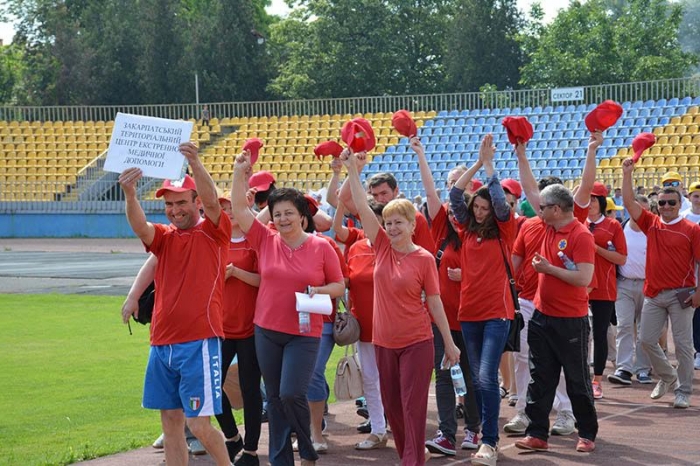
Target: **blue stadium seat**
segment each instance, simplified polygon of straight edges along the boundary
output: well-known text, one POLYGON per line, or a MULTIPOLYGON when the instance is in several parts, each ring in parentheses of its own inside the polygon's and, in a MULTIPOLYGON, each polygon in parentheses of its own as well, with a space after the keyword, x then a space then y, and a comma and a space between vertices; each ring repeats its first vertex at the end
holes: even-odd
POLYGON ((441 119, 437 119, 436 121, 435 119, 435 126, 442 127, 440 126, 445 126, 445 120, 441 119))
POLYGON ((476 121, 474 117, 470 117, 466 119, 465 125, 470 127, 475 125, 476 123, 476 121))
POLYGON ((663 98, 656 101, 656 105, 653 107, 662 107, 667 105, 667 100, 663 98))
POLYGON ((630 109, 629 111, 625 113, 625 119, 630 119, 636 118, 639 114, 639 110, 637 109, 630 109))
POLYGON ((435 121, 431 119, 432 120, 427 120, 425 121, 423 126, 426 127, 433 127, 435 125, 435 121))
POLYGON ((562 122, 568 122, 572 120, 572 114, 570 113, 565 113, 561 115, 560 120, 562 122))
POLYGON ((557 168, 553 169, 552 169, 549 175, 551 176, 560 177, 561 179, 562 174, 561 170, 557 168))
POLYGON ((574 158, 570 158, 569 160, 568 158, 567 168, 574 169, 576 169, 580 167, 580 162, 579 160, 574 158))
POLYGON ((643 108, 649 109, 655 106, 655 101, 653 100, 648 100, 643 103, 643 108))
POLYGON ((700 96, 694 97, 691 103, 693 105, 700 105, 700 96))
POLYGON ((584 104, 579 104, 576 108, 576 112, 581 113, 586 112, 586 105, 584 104))
POLYGON ((480 115, 484 116, 488 116, 491 115, 491 110, 487 108, 483 108, 485 109, 481 109, 480 114, 480 115))
POLYGON ((531 124, 535 125, 536 124, 540 121, 540 119, 538 115, 534 115, 527 117, 531 124))
POLYGON ((500 171, 504 169, 505 167, 505 161, 501 160, 496 160, 495 163, 495 169, 500 171))
POLYGON ((577 108, 573 105, 567 105, 563 111, 565 114, 569 114, 575 112, 575 108, 577 108))
POLYGON ((438 118, 446 118, 448 116, 448 112, 444 110, 440 111, 439 111, 437 115, 438 118))
POLYGON ((544 113, 542 107, 540 106, 536 106, 532 111, 532 113, 537 114, 542 114, 544 113))
POLYGON ((454 143, 450 142, 448 142, 445 147, 445 151, 448 152, 454 152, 456 147, 454 143))
POLYGON ((443 144, 437 144, 435 147, 435 152, 445 152, 445 145, 443 144))
POLYGON ((506 168, 510 170, 518 168, 517 167, 516 160, 510 159, 506 161, 506 168))
POLYGON ((693 103, 693 99, 691 97, 687 96, 680 101, 680 103, 681 105, 686 106, 690 105, 693 103))
POLYGON ((559 113, 554 113, 550 115, 549 120, 550 122, 557 123, 559 122, 561 117, 559 113))
POLYGON ((582 176, 582 169, 574 169, 576 170, 572 170, 572 177, 574 178, 578 178, 582 176))
POLYGON ((458 117, 460 113, 458 110, 451 110, 448 115, 450 117, 458 117))
POLYGON ((647 119, 646 124, 648 126, 654 127, 658 125, 658 118, 654 117, 651 117, 647 119))
POLYGON ((632 104, 631 108, 634 109, 638 109, 643 107, 643 102, 641 101, 633 101, 632 104))
POLYGON ((563 180, 567 180, 572 178, 572 170, 568 169, 564 169, 561 173, 561 177, 563 180))
POLYGON ((547 168, 556 168, 557 166, 557 160, 553 159, 549 159, 551 160, 547 160, 546 163, 547 168))
POLYGON ((476 119, 475 125, 478 126, 482 126, 484 125, 486 120, 485 119, 484 117, 480 117, 476 119))
POLYGON ((561 114, 565 111, 565 107, 561 105, 559 105, 554 108, 553 112, 557 114, 561 114))
POLYGON ((467 109, 460 111, 459 115, 461 116, 459 117, 468 117, 470 113, 469 110, 465 110, 467 109))
POLYGON ((490 125, 495 125, 496 123, 496 118, 492 116, 491 116, 486 119, 485 124, 490 125))
POLYGON ((659 118, 658 126, 665 126, 669 124, 670 120, 671 119, 667 116, 664 116, 659 118))
POLYGON ((554 110, 555 109, 551 106, 547 106, 543 108, 543 113, 548 113, 548 114, 553 112, 554 110))
POLYGON ((530 159, 534 160, 538 160, 542 158, 543 156, 542 150, 536 149, 534 150, 533 150, 531 154, 530 159))
POLYGON ((445 120, 445 126, 451 127, 456 125, 456 123, 455 119, 451 118, 445 120))
POLYGON ((525 107, 522 111, 522 114, 527 115, 534 113, 538 113, 539 112, 534 112, 533 108, 528 106, 529 107, 525 107))
POLYGON ((586 111, 587 113, 591 111, 596 108, 597 104, 593 103, 587 106, 587 110, 586 111))
POLYGON ((679 99, 675 97, 670 99, 669 99, 667 103, 667 106, 669 106, 673 107, 679 104, 679 99))
POLYGON ((631 102, 627 101, 626 101, 621 104, 621 105, 624 111, 627 112, 631 107, 632 106, 631 102))
POLYGON ((650 116, 651 115, 651 111, 650 108, 644 108, 639 111, 639 117, 646 118, 650 116))

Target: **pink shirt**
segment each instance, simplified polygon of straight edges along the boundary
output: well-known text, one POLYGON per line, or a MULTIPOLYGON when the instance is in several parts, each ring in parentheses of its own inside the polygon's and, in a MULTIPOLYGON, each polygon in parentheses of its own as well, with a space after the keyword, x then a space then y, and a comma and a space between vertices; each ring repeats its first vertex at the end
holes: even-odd
POLYGON ((376 262, 374 274, 374 295, 373 344, 387 348, 401 348, 433 338, 430 316, 422 301, 422 292, 427 296, 440 295, 440 290, 435 260, 432 254, 421 247, 409 254, 399 253, 393 250, 388 237, 383 229, 379 229, 374 246, 376 254, 376 262))
POLYGON ((323 315, 311 314, 311 333, 300 334, 296 307, 295 292, 305 292, 308 286, 323 286, 333 282, 343 283, 343 278, 340 262, 332 246, 324 239, 312 234, 296 249, 292 249, 284 243, 278 232, 267 228, 256 219, 245 237, 258 254, 258 265, 261 276, 261 281, 256 304, 254 323, 261 328, 296 335, 320 337, 323 323, 323 315))

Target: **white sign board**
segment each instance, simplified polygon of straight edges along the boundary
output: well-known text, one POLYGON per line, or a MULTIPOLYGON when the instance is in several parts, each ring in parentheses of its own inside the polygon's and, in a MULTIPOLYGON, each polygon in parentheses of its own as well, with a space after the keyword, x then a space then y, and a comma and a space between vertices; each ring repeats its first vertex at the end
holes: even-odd
POLYGON ((584 87, 574 87, 572 88, 559 88, 551 90, 551 101, 553 102, 576 101, 580 101, 584 100, 584 87))
POLYGON ((178 147, 181 143, 189 141, 193 127, 193 123, 187 121, 173 120, 120 113, 116 116, 104 167, 105 171, 121 173, 128 168, 135 167, 140 168, 145 176, 163 179, 178 179, 182 177, 182 171, 185 160, 184 156, 179 152, 178 147))

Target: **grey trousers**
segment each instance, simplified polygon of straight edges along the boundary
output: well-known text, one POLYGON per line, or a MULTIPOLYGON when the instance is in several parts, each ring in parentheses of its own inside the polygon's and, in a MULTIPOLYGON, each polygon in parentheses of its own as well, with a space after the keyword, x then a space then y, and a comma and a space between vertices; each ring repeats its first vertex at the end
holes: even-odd
POLYGON ((671 289, 663 291, 653 298, 645 297, 641 320, 641 337, 643 349, 649 357, 653 370, 663 381, 670 383, 677 377, 680 384, 675 393, 682 393, 690 397, 692 393, 694 354, 692 328, 692 323, 694 308, 690 306, 682 308, 675 295, 680 289, 671 289), (678 365, 677 372, 671 365, 658 342, 665 324, 670 317, 672 333, 675 346, 678 365))
POLYGON ((617 281, 617 299, 615 305, 617 320, 617 334, 616 341, 617 355, 616 360, 617 368, 636 375, 641 371, 650 372, 651 364, 649 358, 643 350, 641 343, 641 318, 644 301, 643 289, 645 280, 627 279, 620 277, 617 281))

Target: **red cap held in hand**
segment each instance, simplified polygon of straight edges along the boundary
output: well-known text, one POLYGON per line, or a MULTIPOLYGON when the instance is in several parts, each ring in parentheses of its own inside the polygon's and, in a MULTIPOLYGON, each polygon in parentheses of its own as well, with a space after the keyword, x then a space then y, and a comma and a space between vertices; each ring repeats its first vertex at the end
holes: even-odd
POLYGON ((532 138, 533 134, 533 127, 526 117, 519 116, 515 117, 508 116, 503 119, 502 124, 506 129, 509 141, 515 145, 519 143, 524 144, 532 138))
POLYGON ((604 131, 615 124, 622 115, 623 111, 622 107, 617 103, 611 100, 606 100, 600 104, 586 116, 585 121, 586 126, 590 132, 600 131, 604 131))
POLYGON ((327 141, 317 145, 314 149, 314 153, 319 159, 323 156, 327 156, 330 155, 335 158, 339 157, 343 149, 341 145, 335 141, 327 141))
POLYGON ((645 132, 639 134, 634 138, 632 143, 632 147, 634 151, 634 155, 632 159, 635 164, 641 157, 643 152, 654 145, 656 141, 656 136, 652 133, 643 133, 645 132))
POLYGON ((251 154, 250 161, 251 165, 256 163, 259 155, 259 151, 264 145, 263 141, 258 138, 250 138, 243 144, 243 150, 249 150, 251 154))
POLYGON ((397 132, 402 135, 409 138, 413 137, 417 135, 417 128, 415 123, 410 114, 407 110, 399 110, 393 114, 392 119, 392 125, 397 132))
POLYGON ((376 145, 376 141, 374 133, 370 123, 365 118, 356 118, 345 123, 341 131, 341 139, 356 152, 372 150, 376 145), (353 146, 353 143, 360 150, 356 150, 353 146))

